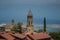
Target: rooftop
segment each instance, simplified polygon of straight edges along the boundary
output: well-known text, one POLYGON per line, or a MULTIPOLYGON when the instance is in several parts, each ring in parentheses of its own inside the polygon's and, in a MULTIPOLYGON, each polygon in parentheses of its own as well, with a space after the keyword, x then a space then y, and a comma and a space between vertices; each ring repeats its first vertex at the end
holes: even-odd
POLYGON ((0 24, 0 27, 3 27, 7 24, 0 24))
POLYGON ((25 38, 25 35, 17 33, 12 33, 9 35, 11 35, 18 38, 22 39, 25 38))
POLYGON ((32 34, 28 33, 27 32, 27 36, 32 40, 36 40, 45 39, 50 39, 52 37, 47 34, 43 32, 40 33, 30 33, 32 34))
POLYGON ((49 35, 43 32, 39 33, 26 33, 26 35, 24 34, 15 33, 11 32, 0 32, 0 37, 4 38, 8 40, 13 40, 17 38, 22 39, 26 38, 28 40, 33 40, 31 39, 35 40, 39 40, 49 38, 47 39, 51 38, 49 35))
POLYGON ((4 33, 0 33, 0 37, 1 36, 6 39, 9 40, 14 40, 14 37, 13 37, 7 33, 3 32, 4 33))

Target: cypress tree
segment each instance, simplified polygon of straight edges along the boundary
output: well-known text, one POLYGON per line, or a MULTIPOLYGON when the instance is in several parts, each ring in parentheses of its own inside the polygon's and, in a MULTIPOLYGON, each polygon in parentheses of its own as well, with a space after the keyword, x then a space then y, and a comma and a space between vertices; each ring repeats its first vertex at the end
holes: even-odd
POLYGON ((46 17, 44 17, 44 32, 46 32, 46 17))

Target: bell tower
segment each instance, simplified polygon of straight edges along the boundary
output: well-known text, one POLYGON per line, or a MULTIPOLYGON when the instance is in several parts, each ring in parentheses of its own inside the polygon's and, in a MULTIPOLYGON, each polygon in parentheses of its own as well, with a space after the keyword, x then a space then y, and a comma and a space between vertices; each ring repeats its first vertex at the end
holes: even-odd
POLYGON ((31 10, 28 12, 27 19, 27 32, 31 32, 32 34, 33 30, 33 16, 31 10))

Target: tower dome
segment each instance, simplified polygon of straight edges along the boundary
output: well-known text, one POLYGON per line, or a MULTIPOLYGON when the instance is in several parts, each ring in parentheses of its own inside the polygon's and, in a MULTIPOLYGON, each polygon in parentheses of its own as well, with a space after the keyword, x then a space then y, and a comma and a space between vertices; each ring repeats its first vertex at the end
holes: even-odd
POLYGON ((28 16, 32 16, 32 11, 31 10, 28 12, 28 16))

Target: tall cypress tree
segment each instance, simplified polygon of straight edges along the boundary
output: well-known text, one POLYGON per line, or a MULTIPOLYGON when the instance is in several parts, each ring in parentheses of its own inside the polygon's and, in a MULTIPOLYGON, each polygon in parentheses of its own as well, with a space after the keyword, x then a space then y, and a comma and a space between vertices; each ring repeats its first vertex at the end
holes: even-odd
POLYGON ((46 32, 46 17, 44 17, 44 32, 46 32))

